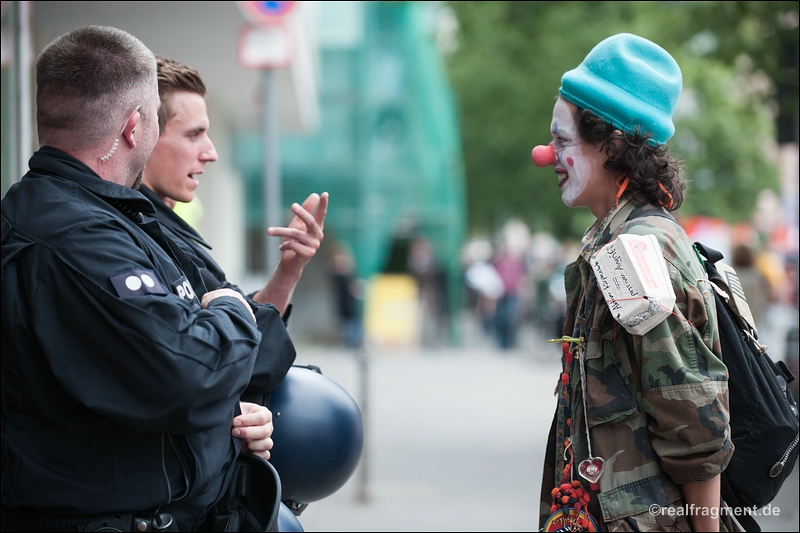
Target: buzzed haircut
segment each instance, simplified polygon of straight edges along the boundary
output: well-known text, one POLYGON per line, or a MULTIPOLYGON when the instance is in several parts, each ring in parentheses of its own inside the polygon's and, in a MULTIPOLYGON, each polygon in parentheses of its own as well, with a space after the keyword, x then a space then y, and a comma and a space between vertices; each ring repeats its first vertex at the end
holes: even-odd
POLYGON ((206 87, 198 71, 178 61, 157 54, 158 87, 161 104, 158 114, 160 131, 165 131, 167 122, 175 115, 175 110, 172 104, 172 94, 181 91, 197 94, 204 97, 206 93, 206 87))
POLYGON ((43 49, 36 61, 37 107, 37 123, 40 143, 85 148, 98 144, 122 128, 125 118, 139 106, 143 121, 150 120, 148 103, 156 89, 156 62, 154 54, 137 38, 120 29, 101 26, 85 26, 57 38, 43 49))

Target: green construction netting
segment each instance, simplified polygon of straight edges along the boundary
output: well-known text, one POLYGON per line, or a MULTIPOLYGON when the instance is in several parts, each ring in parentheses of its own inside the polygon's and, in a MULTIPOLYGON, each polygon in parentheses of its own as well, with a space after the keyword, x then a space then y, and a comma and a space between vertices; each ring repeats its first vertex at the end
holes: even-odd
MULTIPOLYGON (((365 2, 364 7, 365 36, 360 46, 348 49, 321 49, 321 128, 310 136, 281 138, 282 208, 314 191, 330 191, 332 202, 326 221, 326 234, 347 242, 353 250, 360 278, 367 279, 385 268, 394 239, 401 233, 407 237, 425 236, 433 244, 437 260, 447 273, 450 310, 460 306, 461 268, 459 253, 465 234, 465 197, 462 158, 456 107, 441 56, 437 51, 423 2, 365 2)), ((247 224, 254 229, 263 225, 262 196, 262 142, 258 134, 238 138, 236 144, 237 158, 246 177, 247 224)))

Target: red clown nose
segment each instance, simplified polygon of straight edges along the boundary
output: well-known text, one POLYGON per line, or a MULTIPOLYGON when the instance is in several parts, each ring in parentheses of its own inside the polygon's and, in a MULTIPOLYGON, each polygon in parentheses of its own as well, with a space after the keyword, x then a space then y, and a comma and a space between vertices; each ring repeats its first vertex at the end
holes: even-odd
POLYGON ((556 164, 556 157, 555 150, 551 143, 547 145, 539 145, 534 148, 531 155, 533 163, 539 167, 544 167, 556 164))

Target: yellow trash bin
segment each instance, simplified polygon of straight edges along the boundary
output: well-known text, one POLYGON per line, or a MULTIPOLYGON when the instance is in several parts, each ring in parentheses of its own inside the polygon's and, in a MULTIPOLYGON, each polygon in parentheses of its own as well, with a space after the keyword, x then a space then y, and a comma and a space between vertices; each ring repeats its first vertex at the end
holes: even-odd
POLYGON ((380 274, 375 276, 368 282, 365 304, 365 332, 367 343, 375 347, 408 348, 418 347, 420 335, 419 291, 416 281, 412 276, 404 274, 380 274))

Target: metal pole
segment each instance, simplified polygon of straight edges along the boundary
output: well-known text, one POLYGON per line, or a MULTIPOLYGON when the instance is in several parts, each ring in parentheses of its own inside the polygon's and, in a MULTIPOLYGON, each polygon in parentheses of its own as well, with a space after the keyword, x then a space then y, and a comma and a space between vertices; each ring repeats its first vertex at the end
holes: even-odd
POLYGON ((29 1, 16 1, 12 3, 14 8, 13 29, 13 64, 12 68, 13 84, 13 95, 12 116, 14 131, 11 150, 13 159, 11 180, 18 181, 27 172, 27 162, 31 155, 32 127, 31 122, 32 118, 31 95, 30 97, 31 77, 30 70, 31 62, 29 12, 29 1))
POLYGON ((368 488, 369 468, 369 456, 368 452, 369 448, 369 419, 368 415, 369 411, 368 401, 369 379, 369 361, 367 349, 362 340, 361 346, 356 349, 356 356, 358 361, 360 389, 359 393, 364 429, 364 440, 359 468, 359 484, 356 498, 359 503, 367 503, 370 501, 368 488))
POLYGON ((285 225, 281 219, 281 208, 282 196, 279 151, 279 111, 277 73, 274 69, 267 68, 263 70, 264 84, 264 191, 263 204, 265 208, 264 222, 265 254, 265 268, 268 275, 275 270, 280 258, 280 240, 269 237, 266 233, 267 227, 285 225))

